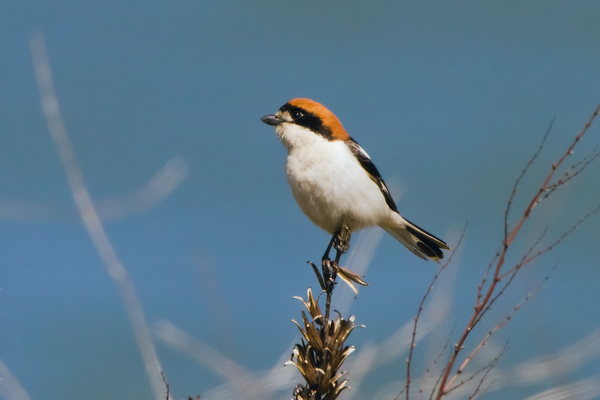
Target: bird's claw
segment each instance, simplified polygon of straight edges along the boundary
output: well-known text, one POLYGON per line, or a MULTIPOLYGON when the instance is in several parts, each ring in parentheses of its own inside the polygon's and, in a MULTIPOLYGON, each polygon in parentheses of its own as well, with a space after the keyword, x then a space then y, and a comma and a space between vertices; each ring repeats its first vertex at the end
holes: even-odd
POLYGON ((324 289, 326 292, 330 292, 333 288, 335 284, 336 279, 338 270, 338 266, 336 262, 328 258, 322 258, 322 273, 323 277, 324 289))
POLYGON ((349 247, 351 237, 351 233, 350 229, 345 225, 334 237, 333 248, 334 246, 335 250, 343 254, 349 251, 350 245, 349 247))

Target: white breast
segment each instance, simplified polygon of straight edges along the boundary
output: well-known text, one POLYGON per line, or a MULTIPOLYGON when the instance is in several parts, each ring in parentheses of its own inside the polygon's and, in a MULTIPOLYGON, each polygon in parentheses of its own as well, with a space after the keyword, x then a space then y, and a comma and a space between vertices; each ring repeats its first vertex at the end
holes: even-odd
POLYGON ((370 226, 379 225, 389 217, 391 211, 378 187, 355 158, 346 144, 340 141, 329 141, 307 129, 292 124, 278 132, 288 150, 287 167, 287 178, 293 194, 302 211, 317 225, 331 234, 339 230, 343 224, 349 224, 350 228, 354 231, 370 226))

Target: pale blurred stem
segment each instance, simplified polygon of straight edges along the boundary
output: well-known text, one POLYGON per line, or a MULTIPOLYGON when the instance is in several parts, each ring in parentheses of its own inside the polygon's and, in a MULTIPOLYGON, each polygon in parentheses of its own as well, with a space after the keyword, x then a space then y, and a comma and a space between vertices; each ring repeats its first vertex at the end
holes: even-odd
POLYGON ((118 288, 124 304, 137 341, 156 400, 162 400, 164 396, 164 390, 161 378, 161 368, 145 317, 141 301, 125 268, 118 256, 114 247, 110 241, 86 185, 81 168, 61 117, 59 103, 55 90, 43 36, 35 35, 31 40, 31 50, 40 94, 40 98, 50 134, 64 168, 74 201, 79 211, 84 226, 101 259, 104 263, 106 269, 118 288))
MULTIPOLYGON (((458 342, 454 346, 454 350, 445 369, 436 398, 438 400, 447 394, 450 386, 461 371, 457 372, 450 381, 448 381, 452 368, 456 361, 458 355, 461 351, 466 340, 472 330, 480 319, 482 314, 487 310, 486 306, 494 294, 497 285, 501 280, 501 269, 503 265, 509 248, 517 236, 521 228, 530 215, 533 210, 542 199, 542 195, 547 191, 549 183, 558 168, 568 156, 572 154, 574 148, 584 135, 594 120, 600 110, 599 104, 581 132, 577 135, 572 143, 558 161, 552 164, 550 171, 524 211, 522 216, 515 226, 510 232, 505 228, 504 242, 494 269, 494 277, 485 295, 481 301, 479 296, 473 314, 458 342)), ((509 210, 520 179, 524 174, 531 163, 531 160, 527 165, 515 184, 507 206, 505 218, 507 220, 509 210)), ((540 150, 537 150, 532 159, 536 157, 540 150)))

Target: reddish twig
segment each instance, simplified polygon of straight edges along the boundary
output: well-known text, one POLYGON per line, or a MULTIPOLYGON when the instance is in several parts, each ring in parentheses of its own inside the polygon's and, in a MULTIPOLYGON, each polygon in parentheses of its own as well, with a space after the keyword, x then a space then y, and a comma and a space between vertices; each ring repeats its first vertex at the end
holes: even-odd
POLYGON ((599 205, 579 220, 570 228, 566 231, 553 243, 544 249, 539 251, 535 254, 529 257, 524 257, 522 261, 510 270, 501 275, 499 278, 501 280, 506 276, 514 272, 519 269, 523 266, 531 262, 540 256, 550 251, 554 248, 571 233, 582 223, 594 214, 600 210, 600 205, 599 205))
POLYGON ((573 149, 585 134, 600 111, 600 105, 598 105, 580 133, 575 138, 573 142, 557 162, 553 163, 549 172, 536 193, 534 195, 525 209, 522 216, 512 230, 508 230, 508 218, 513 199, 516 193, 517 187, 521 179, 541 150, 548 134, 547 132, 540 146, 532 158, 525 167, 514 186, 505 213, 505 232, 503 245, 495 265, 493 278, 484 296, 480 291, 479 295, 483 296, 482 300, 477 302, 472 316, 461 336, 455 346, 449 361, 442 376, 436 399, 441 399, 447 392, 449 385, 448 381, 452 368, 456 361, 458 355, 461 351, 466 340, 476 323, 480 320, 482 315, 488 310, 488 304, 493 297, 498 283, 500 283, 501 269, 504 264, 508 250, 533 210, 541 200, 542 196, 549 189, 549 183, 554 176, 557 170, 569 155, 573 154, 573 149))
POLYGON ((504 242, 506 242, 508 237, 508 219, 511 207, 519 185, 521 180, 535 160, 541 152, 546 141, 552 128, 554 123, 554 118, 549 125, 538 147, 515 181, 511 194, 508 201, 504 216, 504 242))
POLYGON ((468 223, 466 224, 457 243, 454 247, 447 260, 440 268, 432 280, 421 301, 419 307, 417 314, 414 319, 414 326, 413 328, 409 355, 407 359, 407 371, 406 384, 403 390, 394 400, 398 399, 402 392, 406 391, 406 399, 409 400, 409 394, 411 379, 410 371, 414 348, 416 347, 416 337, 419 318, 424 308, 424 304, 429 294, 432 290, 436 281, 441 273, 443 272, 450 263, 455 253, 460 247, 465 234, 468 223))
POLYGON ((447 340, 442 349, 436 357, 428 368, 427 368, 422 380, 419 390, 417 398, 417 400, 419 400, 423 392, 423 388, 427 379, 428 375, 432 369, 437 363, 438 361, 446 350, 450 342, 450 338, 452 335, 452 330, 447 340))
POLYGON ((467 379, 463 380, 448 390, 447 393, 449 393, 463 386, 469 382, 474 380, 476 376, 480 374, 481 372, 485 371, 485 372, 481 379, 472 396, 478 392, 480 387, 485 379, 489 373, 494 367, 498 360, 505 354, 508 349, 508 340, 501 352, 495 357, 490 362, 471 374, 467 379))
POLYGON ((556 183, 549 186, 543 198, 544 199, 548 198, 558 187, 562 186, 574 178, 578 175, 584 170, 594 161, 600 156, 600 152, 597 146, 590 154, 575 164, 568 170, 565 173, 556 183), (574 173, 569 171, 574 170, 574 173))
MULTIPOLYGON (((483 316, 491 307, 499 297, 503 294, 506 289, 512 282, 520 268, 526 264, 525 262, 527 258, 539 244, 545 235, 547 228, 545 228, 541 235, 540 235, 536 241, 529 249, 522 258, 521 262, 511 269, 512 273, 509 279, 508 279, 497 293, 497 294, 492 297, 488 303, 485 309, 479 316, 474 325, 474 326, 478 324, 483 316)), ((507 274, 505 274, 498 278, 501 282, 507 274)))
POLYGON ((488 265, 485 272, 481 282, 478 286, 478 289, 476 301, 476 307, 479 306, 481 300, 483 288, 487 281, 490 272, 492 267, 500 255, 500 249, 495 255, 488 265))
MULTIPOLYGON (((524 303, 530 299, 533 294, 539 290, 547 281, 556 268, 556 264, 548 276, 526 295, 511 311, 501 322, 492 329, 486 335, 469 355, 464 361, 455 374, 450 380, 447 385, 449 387, 464 370, 468 364, 479 351, 487 342, 490 337, 507 323, 510 321, 515 312, 519 310, 524 303)), ((446 394, 454 389, 458 386, 456 386, 446 390, 446 394)))
POLYGON ((447 362, 443 367, 440 375, 433 386, 432 389, 429 400, 432 400, 435 394, 436 389, 438 386, 445 373, 445 372, 449 365, 452 356, 452 352, 449 353, 447 362))
POLYGON ((473 394, 469 396, 468 400, 472 400, 476 398, 480 395, 486 392, 495 383, 495 379, 484 389, 480 391, 481 386, 487 377, 487 376, 491 370, 491 368, 486 371, 486 372, 480 381, 476 389, 473 394))

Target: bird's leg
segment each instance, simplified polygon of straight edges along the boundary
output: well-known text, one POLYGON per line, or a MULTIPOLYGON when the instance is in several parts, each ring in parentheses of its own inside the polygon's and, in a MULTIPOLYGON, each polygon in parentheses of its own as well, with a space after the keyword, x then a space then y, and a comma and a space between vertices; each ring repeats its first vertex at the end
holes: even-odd
MULTIPOLYGON (((329 256, 332 247, 337 247, 338 238, 340 232, 336 232, 332 237, 322 259, 322 263, 323 289, 326 294, 325 314, 323 320, 323 328, 321 332, 321 339, 326 349, 329 344, 330 330, 331 326, 329 318, 330 318, 330 312, 332 293, 336 282, 339 257, 336 254, 336 261, 331 260, 329 256)), ((327 357, 327 353, 325 353, 325 357, 327 357)))
POLYGON ((333 286, 335 282, 336 273, 336 269, 337 265, 330 259, 329 255, 331 248, 335 246, 338 239, 339 232, 336 232, 332 237, 323 256, 322 261, 322 269, 323 279, 325 287, 324 289, 327 293, 331 293, 333 286))
POLYGON ((332 293, 336 283, 336 280, 339 268, 339 262, 341 257, 349 248, 349 244, 351 232, 347 225, 343 225, 341 230, 335 233, 332 238, 322 259, 322 267, 324 290, 326 293, 326 298, 325 313, 323 321, 322 339, 325 347, 329 346, 330 331, 331 327, 330 318, 330 313, 332 293), (335 248, 336 252, 335 261, 329 258, 329 253, 332 247, 335 248))
POLYGON ((338 240, 339 232, 336 232, 332 237, 329 243, 325 252, 322 257, 322 273, 319 272, 317 266, 313 263, 309 261, 309 265, 311 265, 317 277, 322 290, 329 293, 332 291, 335 282, 336 268, 335 264, 333 264, 333 260, 330 259, 329 254, 332 248, 332 247, 336 246, 336 250, 337 248, 336 241, 338 240))
POLYGON ((326 260, 330 260, 329 255, 330 252, 332 247, 333 247, 339 232, 336 232, 332 237, 322 258, 322 261, 326 260))
POLYGON ((349 245, 351 237, 351 232, 350 228, 346 224, 340 230, 334 233, 322 258, 323 263, 326 260, 331 260, 328 255, 333 247, 337 251, 336 256, 336 262, 338 261, 342 254, 346 253, 349 249, 349 245))
POLYGON ((325 289, 328 292, 333 289, 341 256, 349 250, 349 245, 351 237, 351 230, 347 225, 343 225, 341 229, 334 233, 322 258, 322 267, 325 289), (336 252, 335 261, 330 259, 329 254, 332 248, 335 248, 336 252))
POLYGON ((336 250, 336 255, 335 262, 336 266, 339 266, 339 262, 341 255, 345 253, 349 250, 350 246, 349 246, 351 238, 351 232, 350 228, 345 224, 340 231, 335 235, 336 239, 334 246, 336 250))

